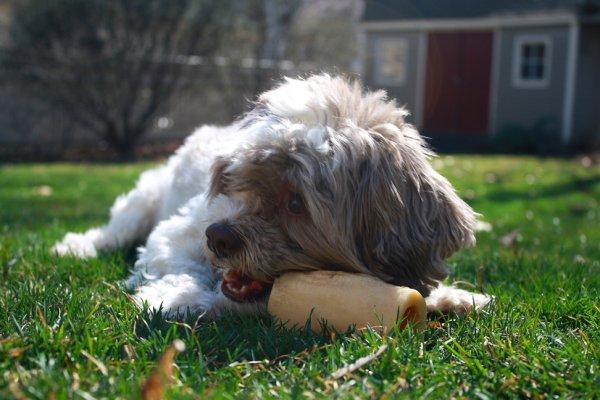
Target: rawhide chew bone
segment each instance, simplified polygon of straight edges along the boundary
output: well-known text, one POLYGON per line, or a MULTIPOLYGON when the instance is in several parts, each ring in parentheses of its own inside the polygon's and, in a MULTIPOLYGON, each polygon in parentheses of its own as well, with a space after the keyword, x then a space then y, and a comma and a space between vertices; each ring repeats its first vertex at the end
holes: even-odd
POLYGON ((345 331, 352 326, 361 329, 370 326, 383 329, 389 328, 400 321, 402 329, 407 323, 413 323, 418 328, 424 327, 426 315, 425 301, 418 291, 408 288, 391 285, 369 275, 332 271, 317 271, 305 273, 297 272, 286 273, 274 281, 268 304, 268 311, 286 325, 303 327, 310 318, 310 328, 317 333, 323 329, 322 321, 326 319, 328 327, 332 327, 339 331, 345 331))

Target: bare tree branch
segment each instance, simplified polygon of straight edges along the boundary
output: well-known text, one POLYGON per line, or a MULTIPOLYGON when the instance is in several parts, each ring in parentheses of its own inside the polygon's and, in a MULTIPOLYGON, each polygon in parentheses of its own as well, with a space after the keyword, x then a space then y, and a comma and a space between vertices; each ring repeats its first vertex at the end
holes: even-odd
POLYGON ((80 125, 99 136, 119 152, 122 157, 131 157, 136 142, 147 133, 157 112, 166 107, 179 87, 187 65, 176 62, 177 56, 193 54, 206 57, 214 55, 219 46, 222 33, 228 24, 229 0, 53 0, 30 0, 15 5, 10 33, 12 46, 3 55, 3 64, 16 80, 56 106, 60 106, 80 125))

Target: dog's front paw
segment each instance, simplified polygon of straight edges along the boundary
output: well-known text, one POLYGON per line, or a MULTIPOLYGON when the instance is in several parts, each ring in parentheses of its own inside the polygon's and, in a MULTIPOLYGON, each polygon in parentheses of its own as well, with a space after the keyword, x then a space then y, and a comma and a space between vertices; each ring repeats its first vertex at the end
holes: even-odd
POLYGON ((63 240, 55 244, 51 249, 52 253, 62 257, 67 256, 73 256, 82 259, 93 258, 97 256, 97 251, 91 238, 86 234, 68 233, 63 239, 63 240))
POLYGON ((477 311, 482 309, 486 306, 493 300, 493 296, 475 293, 453 287, 441 286, 432 291, 426 299, 427 308, 428 312, 436 312, 462 314, 466 314, 472 311, 477 311))

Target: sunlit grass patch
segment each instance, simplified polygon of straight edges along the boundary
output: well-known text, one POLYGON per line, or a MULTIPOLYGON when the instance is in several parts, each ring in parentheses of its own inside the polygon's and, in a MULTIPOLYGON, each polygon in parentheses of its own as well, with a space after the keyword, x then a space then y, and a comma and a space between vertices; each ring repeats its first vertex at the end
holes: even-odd
POLYGON ((453 279, 468 282, 497 296, 493 305, 481 314, 430 321, 432 327, 420 333, 405 331, 353 333, 322 337, 303 330, 286 330, 268 318, 228 317, 218 323, 201 321, 192 316, 180 322, 166 320, 159 314, 144 314, 135 308, 120 284, 133 262, 132 250, 117 251, 89 261, 56 258, 48 254, 49 246, 68 230, 80 230, 106 221, 109 206, 117 195, 131 187, 139 173, 151 165, 20 165, 0 167, 0 398, 135 398, 163 352, 176 338, 186 343, 186 351, 177 357, 176 381, 166 393, 173 398, 327 398, 429 396, 440 398, 468 396, 481 398, 550 396, 592 398, 600 396, 600 228, 600 169, 569 160, 508 157, 444 156, 434 163, 456 186, 460 194, 491 224, 491 231, 478 233, 478 247, 461 252, 448 260, 454 271, 453 279), (375 353, 385 344, 385 350, 362 368, 336 379, 331 374, 361 358, 375 353))

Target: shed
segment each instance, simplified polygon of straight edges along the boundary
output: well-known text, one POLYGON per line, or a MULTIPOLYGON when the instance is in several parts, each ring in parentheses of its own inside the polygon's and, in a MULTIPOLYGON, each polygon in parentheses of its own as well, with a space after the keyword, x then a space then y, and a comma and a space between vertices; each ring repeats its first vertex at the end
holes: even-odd
POLYGON ((528 138, 542 145, 574 146, 599 142, 600 134, 600 0, 491 0, 367 0, 361 24, 361 39, 363 54, 363 77, 369 87, 385 89, 409 109, 412 120, 426 135, 434 137, 461 137, 475 142, 496 137, 528 138))

